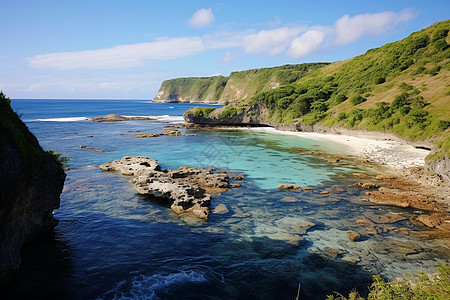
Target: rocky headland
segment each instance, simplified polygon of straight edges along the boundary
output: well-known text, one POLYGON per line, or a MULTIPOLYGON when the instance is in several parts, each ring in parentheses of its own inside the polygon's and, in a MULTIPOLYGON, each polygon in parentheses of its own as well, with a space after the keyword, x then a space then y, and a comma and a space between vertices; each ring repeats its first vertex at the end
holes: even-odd
POLYGON ((37 140, 20 119, 12 110, 8 99, 0 91, 0 277, 3 277, 19 267, 21 263, 21 249, 24 244, 31 241, 53 233, 53 229, 57 223, 53 216, 53 210, 59 208, 61 194, 66 176, 61 165, 51 153, 43 151, 37 140))
POLYGON ((230 187, 228 174, 223 171, 214 173, 212 168, 205 169, 188 166, 182 166, 175 170, 168 169, 163 171, 157 161, 145 156, 126 156, 121 159, 99 165, 101 170, 108 171, 117 171, 124 175, 131 176, 131 181, 139 194, 148 196, 151 198, 166 200, 172 210, 178 214, 187 213, 191 213, 202 219, 207 219, 209 215, 209 207, 211 203, 211 196, 220 194, 225 191, 230 187))

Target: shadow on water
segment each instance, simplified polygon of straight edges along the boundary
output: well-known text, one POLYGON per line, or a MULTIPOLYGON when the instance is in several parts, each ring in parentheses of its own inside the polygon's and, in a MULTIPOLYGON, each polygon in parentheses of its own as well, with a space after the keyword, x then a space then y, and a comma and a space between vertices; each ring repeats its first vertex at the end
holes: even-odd
POLYGON ((71 298, 70 285, 65 285, 66 278, 73 270, 71 255, 73 251, 70 246, 57 231, 56 234, 52 234, 24 245, 21 252, 22 262, 20 268, 5 279, 3 284, 0 284, 0 299, 64 299, 71 298))
POLYGON ((9 284, 1 290, 1 299, 91 299, 96 298, 109 299, 114 298, 145 299, 293 299, 297 293, 298 283, 301 283, 301 299, 323 299, 334 291, 344 293, 355 287, 363 292, 370 283, 370 275, 356 266, 324 256, 306 253, 311 242, 303 241, 296 245, 263 237, 255 237, 251 239, 242 239, 225 234, 213 233, 193 233, 188 226, 181 224, 164 224, 165 230, 140 221, 127 222, 94 214, 87 224, 71 224, 75 231, 84 228, 79 234, 88 234, 89 227, 96 233, 95 219, 101 217, 104 224, 101 231, 88 237, 82 245, 79 241, 69 242, 71 234, 66 232, 68 223, 80 222, 63 222, 63 228, 56 229, 56 237, 27 244, 22 251, 23 262, 21 268, 13 275, 9 284))

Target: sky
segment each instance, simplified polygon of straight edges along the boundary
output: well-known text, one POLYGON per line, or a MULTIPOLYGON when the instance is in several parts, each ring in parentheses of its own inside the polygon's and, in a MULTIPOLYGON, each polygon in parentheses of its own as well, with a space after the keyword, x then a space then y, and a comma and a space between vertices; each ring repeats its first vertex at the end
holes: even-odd
POLYGON ((163 80, 175 78, 219 75, 228 76, 230 72, 265 67, 312 62, 332 62, 347 59, 364 53, 368 50, 406 37, 412 33, 450 17, 450 1, 429 0, 325 1, 272 1, 263 0, 253 1, 196 1, 107 0, 47 1, 0 0, 0 90, 13 99, 153 99, 163 80))

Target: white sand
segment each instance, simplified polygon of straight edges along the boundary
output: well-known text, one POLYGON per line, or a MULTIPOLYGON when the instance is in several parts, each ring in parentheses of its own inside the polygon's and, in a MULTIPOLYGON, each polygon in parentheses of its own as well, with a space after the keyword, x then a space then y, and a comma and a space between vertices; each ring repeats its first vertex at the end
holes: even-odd
POLYGON ((365 160, 387 166, 397 170, 401 170, 411 167, 420 166, 424 166, 424 159, 429 154, 429 150, 418 149, 410 145, 398 141, 382 139, 375 134, 368 133, 358 136, 354 136, 339 134, 329 134, 309 132, 298 132, 282 131, 267 127, 255 128, 251 130, 276 134, 293 135, 305 138, 331 142, 343 145, 347 148, 347 153, 365 160))

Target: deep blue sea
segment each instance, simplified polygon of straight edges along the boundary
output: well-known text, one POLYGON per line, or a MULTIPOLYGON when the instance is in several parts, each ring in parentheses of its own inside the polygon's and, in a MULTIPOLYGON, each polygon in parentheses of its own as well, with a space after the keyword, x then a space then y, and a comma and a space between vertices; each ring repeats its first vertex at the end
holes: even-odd
MULTIPOLYGON (((355 221, 362 218, 374 219, 389 212, 401 214, 408 218, 413 211, 369 203, 364 198, 366 190, 356 186, 357 180, 351 174, 355 172, 374 172, 356 164, 338 165, 326 161, 321 154, 344 154, 346 149, 332 143, 280 134, 272 134, 245 129, 201 130, 179 130, 196 136, 137 138, 132 133, 161 133, 164 127, 181 121, 183 112, 196 105, 127 100, 12 100, 12 106, 39 140, 45 150, 51 149, 68 157, 70 161, 60 207, 54 214, 59 221, 54 238, 29 245, 23 249, 23 265, 4 293, 23 299, 32 297, 50 299, 295 299, 300 284, 300 299, 323 299, 334 292, 347 293, 355 287, 364 294, 371 282, 371 275, 380 274, 390 280, 410 271, 435 272, 435 266, 449 262, 449 255, 435 242, 414 238, 379 226, 379 235, 364 234, 365 228, 358 226, 355 221), (163 168, 177 168, 183 165, 214 168, 245 176, 241 187, 232 189, 212 199, 211 213, 208 222, 174 214, 166 203, 157 202, 138 195, 126 176, 99 170, 97 165, 120 158, 126 155, 143 155, 158 160, 163 168), (393 253, 374 250, 374 245, 388 241, 388 238, 420 244, 424 251, 400 258, 393 253), (133 121, 110 123, 96 123, 88 119, 111 113, 129 116, 154 116, 158 121, 133 121), (298 192, 277 190, 278 184, 296 184, 311 190, 298 192), (361 241, 351 242, 346 234, 346 230, 356 230, 364 235, 361 241), (220 204, 224 204, 229 212, 220 214, 213 211, 220 204), (309 221, 314 225, 305 232, 299 227, 309 221), (341 253, 335 258, 327 254, 330 248, 341 253), (105 153, 83 148, 79 145, 102 149, 105 153), (330 195, 322 195, 321 191, 329 191, 330 195)), ((406 220, 389 226, 420 229, 406 220)))

